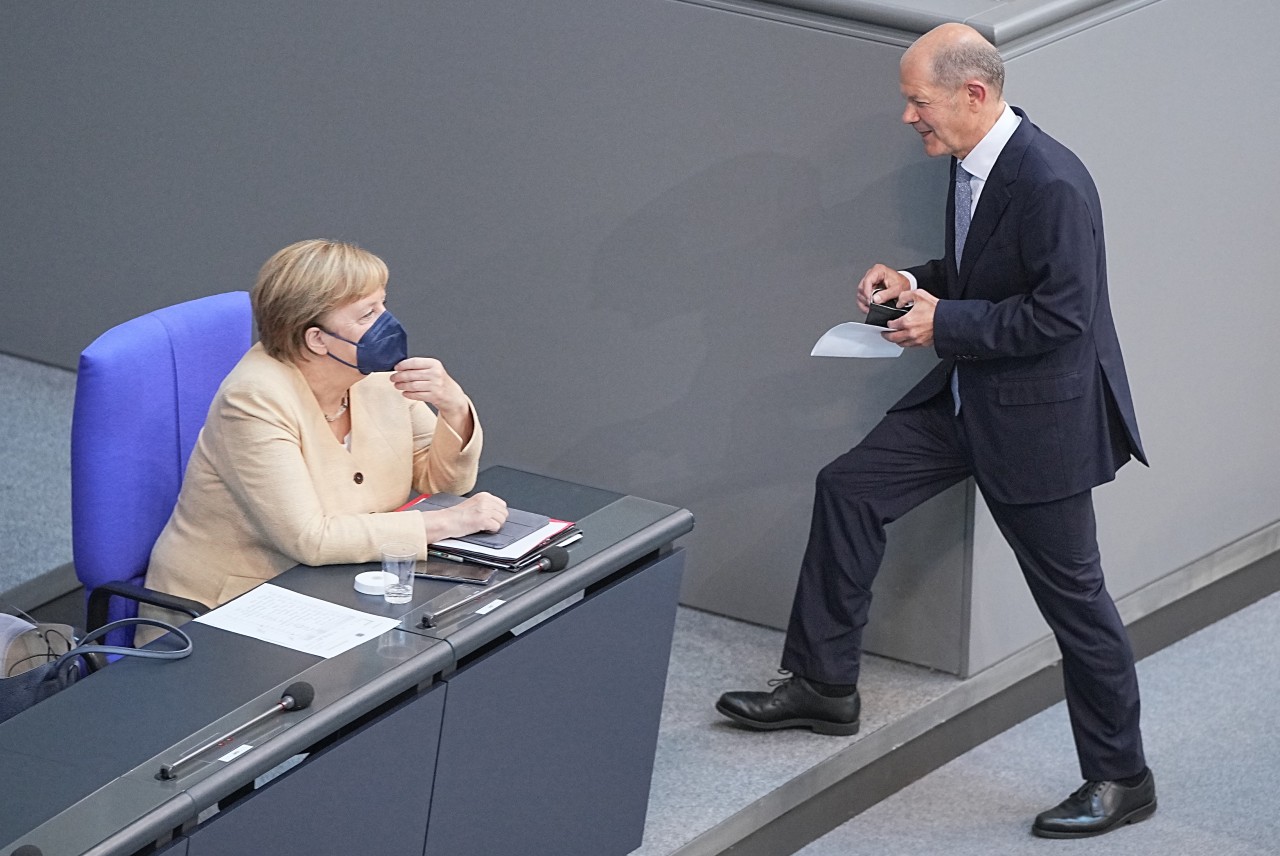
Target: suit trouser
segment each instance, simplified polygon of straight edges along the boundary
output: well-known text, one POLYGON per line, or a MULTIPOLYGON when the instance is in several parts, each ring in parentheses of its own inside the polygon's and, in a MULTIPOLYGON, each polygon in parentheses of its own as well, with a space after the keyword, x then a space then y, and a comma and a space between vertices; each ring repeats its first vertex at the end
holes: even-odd
MULTIPOLYGON (((880 566, 886 542, 885 526, 924 501, 974 473, 961 417, 953 415, 950 395, 945 392, 922 406, 889 413, 858 446, 823 468, 818 476, 811 528, 786 637, 782 666, 795 674, 827 683, 856 684, 859 675, 861 640, 872 597, 871 585, 880 566)), ((1145 767, 1139 723, 1139 693, 1129 639, 1103 579, 1090 491, 1063 499, 1030 505, 1009 505, 984 497, 995 520, 1015 554, 1032 595, 1061 647, 1066 698, 1082 774, 1087 780, 1111 780, 1137 774, 1145 767)))

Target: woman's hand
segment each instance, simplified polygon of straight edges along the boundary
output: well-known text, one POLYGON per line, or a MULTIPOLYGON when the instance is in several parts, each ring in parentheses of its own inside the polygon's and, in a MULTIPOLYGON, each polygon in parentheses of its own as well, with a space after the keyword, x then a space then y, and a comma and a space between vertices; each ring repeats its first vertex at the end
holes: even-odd
POLYGON ((479 492, 453 507, 422 513, 428 542, 434 542, 449 538, 460 537, 482 531, 494 532, 501 528, 508 516, 507 505, 503 500, 486 492, 479 492))
POLYGON ((410 357, 397 364, 391 378, 394 385, 405 397, 431 404, 441 411, 467 408, 467 398, 461 387, 448 373, 438 359, 423 357, 410 357))
POLYGON ((465 442, 469 440, 473 428, 469 400, 459 384, 450 376, 438 359, 424 357, 410 357, 397 364, 391 378, 393 385, 407 398, 424 402, 434 406, 441 417, 447 421, 465 442))

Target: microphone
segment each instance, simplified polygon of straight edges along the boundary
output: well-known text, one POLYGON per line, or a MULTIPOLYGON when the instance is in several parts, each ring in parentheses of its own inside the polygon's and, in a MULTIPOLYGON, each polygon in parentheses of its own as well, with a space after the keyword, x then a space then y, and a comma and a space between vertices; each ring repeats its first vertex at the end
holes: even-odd
POLYGON ((162 765, 156 778, 164 780, 176 778, 180 767, 207 751, 227 743, 257 724, 278 713, 305 709, 313 702, 315 693, 314 688, 309 682, 299 681, 288 686, 277 703, 268 710, 229 732, 183 756, 173 763, 162 765))
MULTIPOLYGON (((520 573, 525 573, 535 568, 540 572, 554 573, 566 568, 570 558, 569 550, 556 546, 547 548, 539 559, 528 568, 522 569, 520 573)), ((504 582, 510 582, 513 577, 504 582)))
POLYGON ((570 557, 568 550, 562 547, 553 546, 546 549, 537 560, 508 578, 478 591, 459 601, 433 613, 424 613, 419 626, 423 628, 435 627, 442 616, 462 608, 506 586, 542 572, 553 573, 563 570, 568 564, 570 557))
POLYGON ((312 685, 304 681, 298 681, 286 688, 279 703, 282 710, 301 710, 309 707, 314 699, 315 691, 312 685))

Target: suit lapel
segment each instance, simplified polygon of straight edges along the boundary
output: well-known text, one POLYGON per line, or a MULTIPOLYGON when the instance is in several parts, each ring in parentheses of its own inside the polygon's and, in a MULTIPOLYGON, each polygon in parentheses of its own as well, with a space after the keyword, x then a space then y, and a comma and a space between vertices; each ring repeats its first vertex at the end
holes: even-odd
POLYGON ((954 250, 955 242, 955 177, 959 162, 953 156, 950 160, 950 189, 947 196, 947 200, 945 220, 945 238, 944 257, 946 261, 945 269, 947 277, 947 297, 954 298, 959 297, 958 275, 954 250))
POLYGON ((959 273, 959 289, 962 295, 967 288, 970 274, 977 259, 994 233, 1001 217, 1011 197, 1007 184, 996 179, 999 173, 999 161, 986 182, 970 225, 970 229, 966 240, 959 273))
MULTIPOLYGON (((970 274, 983 249, 995 232, 1012 196, 1011 186, 1015 183, 1023 157, 1035 132, 1034 126, 1018 111, 1023 120, 1000 153, 983 187, 967 236, 958 275, 957 291, 962 297, 968 288, 970 274)), ((954 191, 950 207, 954 205, 954 191)))

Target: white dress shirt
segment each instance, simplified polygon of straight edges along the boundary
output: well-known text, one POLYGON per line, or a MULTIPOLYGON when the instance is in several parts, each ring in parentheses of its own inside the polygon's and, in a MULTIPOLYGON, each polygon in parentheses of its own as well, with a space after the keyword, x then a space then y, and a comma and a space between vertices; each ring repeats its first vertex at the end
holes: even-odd
POLYGON ((976 210, 981 193, 998 157, 1022 120, 1012 110, 1006 103, 1000 116, 992 127, 982 139, 958 165, 971 174, 972 206, 970 212, 971 217, 976 210))

